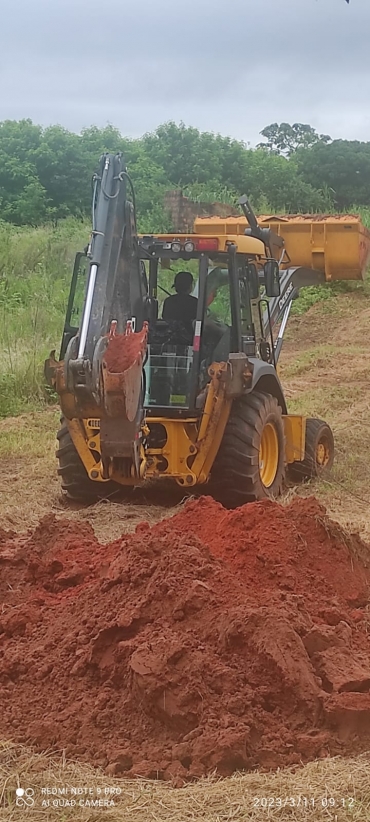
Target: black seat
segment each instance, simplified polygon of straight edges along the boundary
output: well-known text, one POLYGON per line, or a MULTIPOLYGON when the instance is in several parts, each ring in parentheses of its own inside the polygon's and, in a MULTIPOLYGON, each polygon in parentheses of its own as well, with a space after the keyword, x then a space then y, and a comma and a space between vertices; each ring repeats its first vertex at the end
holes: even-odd
POLYGON ((165 347, 169 345, 183 347, 188 347, 193 345, 193 323, 189 323, 177 321, 171 321, 157 320, 154 327, 149 330, 149 343, 154 353, 159 353, 165 347))

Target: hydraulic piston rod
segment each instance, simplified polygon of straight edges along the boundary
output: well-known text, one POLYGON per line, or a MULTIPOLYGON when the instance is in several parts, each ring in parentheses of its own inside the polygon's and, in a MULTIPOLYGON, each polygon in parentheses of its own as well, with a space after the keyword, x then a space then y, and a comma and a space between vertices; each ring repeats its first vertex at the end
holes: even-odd
POLYGON ((286 307, 283 315, 279 331, 276 339, 275 346, 275 361, 278 361, 282 346, 283 342, 283 339, 286 327, 289 317, 292 306, 292 301, 290 301, 286 307))
POLYGON ((86 300, 83 317, 79 341, 78 356, 79 359, 84 356, 88 330, 90 319, 95 287, 96 279, 98 268, 97 264, 93 264, 90 269, 86 300))

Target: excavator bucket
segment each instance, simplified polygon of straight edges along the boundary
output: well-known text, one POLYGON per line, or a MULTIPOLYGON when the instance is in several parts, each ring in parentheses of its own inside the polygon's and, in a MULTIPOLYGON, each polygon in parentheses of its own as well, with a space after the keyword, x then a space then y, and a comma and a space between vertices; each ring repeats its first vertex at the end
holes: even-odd
POLYGON ((135 334, 128 322, 125 334, 116 334, 114 324, 108 336, 108 343, 102 359, 102 376, 104 395, 104 406, 109 416, 121 418, 133 422, 137 416, 142 388, 142 378, 143 364, 146 352, 147 342, 148 324, 145 322, 141 331, 135 334))
MULTIPOLYGON (((335 280, 363 280, 370 257, 370 232, 362 223, 359 215, 286 215, 284 216, 259 216, 258 223, 261 228, 270 228, 275 234, 283 238, 286 252, 281 264, 282 268, 302 267, 322 272, 328 282, 335 280)), ((196 218, 193 228, 197 234, 226 234, 239 235, 244 234, 248 224, 244 216, 223 218, 218 217, 196 218)), ((281 248, 277 244, 272 249, 275 258, 280 260, 281 248)))

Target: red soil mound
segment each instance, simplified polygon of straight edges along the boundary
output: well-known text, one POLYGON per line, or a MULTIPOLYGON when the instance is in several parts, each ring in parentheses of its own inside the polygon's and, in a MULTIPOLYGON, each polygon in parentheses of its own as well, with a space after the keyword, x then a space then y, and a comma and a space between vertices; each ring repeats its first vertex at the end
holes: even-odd
POLYGON ((369 572, 366 567, 367 547, 354 538, 349 543, 315 500, 297 500, 285 508, 271 502, 258 503, 228 512, 208 497, 188 504, 175 516, 152 527, 142 522, 134 532, 107 546, 99 545, 90 527, 46 518, 28 539, 0 532, 0 592, 3 602, 0 623, 0 734, 44 748, 53 747, 107 768, 108 773, 173 778, 179 783, 216 769, 223 776, 241 768, 274 767, 341 752, 354 752, 370 747, 370 641, 368 633, 369 572))

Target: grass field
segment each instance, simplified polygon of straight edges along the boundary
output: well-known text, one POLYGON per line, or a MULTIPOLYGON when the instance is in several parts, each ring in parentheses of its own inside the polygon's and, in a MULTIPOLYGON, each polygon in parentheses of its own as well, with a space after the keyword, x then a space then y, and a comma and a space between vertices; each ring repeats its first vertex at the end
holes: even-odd
POLYGON ((370 358, 367 341, 370 322, 370 303, 365 289, 348 294, 339 294, 330 301, 314 305, 306 314, 291 320, 282 357, 281 374, 291 411, 326 419, 333 428, 336 442, 336 462, 330 478, 318 484, 313 483, 300 489, 300 493, 312 492, 321 497, 329 509, 342 523, 352 528, 358 528, 370 539, 370 440, 368 432, 368 419, 370 404, 369 368, 370 358))
MULTIPOLYGON (((138 492, 135 503, 107 502, 86 506, 69 502, 61 493, 55 467, 55 436, 59 418, 58 407, 46 404, 40 375, 43 356, 55 343, 63 321, 65 295, 68 288, 70 266, 76 249, 81 245, 85 227, 72 226, 67 251, 62 253, 65 236, 60 239, 59 251, 53 251, 55 282, 48 274, 49 290, 43 291, 48 244, 42 229, 37 241, 32 233, 33 258, 29 258, 29 239, 20 241, 14 233, 12 254, 19 254, 19 268, 12 268, 19 289, 18 293, 9 286, 0 308, 3 313, 1 374, 0 435, 0 527, 24 532, 46 514, 90 521, 100 540, 107 541, 144 519, 154 521, 173 512, 173 504, 181 504, 181 496, 161 500, 147 492, 138 492), (22 269, 28 258, 32 288, 22 280, 22 269), (40 275, 40 291, 33 287, 40 275), (4 304, 14 306, 8 314, 4 304), (31 317, 27 313, 26 293, 31 317)), ((113 781, 122 790, 113 807, 104 809, 40 807, 41 787, 70 785, 100 787, 112 784, 104 774, 57 757, 35 755, 30 751, 6 741, 0 747, 0 818, 8 822, 24 819, 86 822, 107 819, 130 822, 242 822, 267 819, 293 820, 370 821, 369 755, 353 759, 327 759, 298 769, 269 774, 245 774, 221 781, 205 780, 177 791, 161 783, 113 781), (39 804, 25 811, 14 806, 14 790, 17 786, 33 788, 39 804), (279 806, 279 800, 292 797, 296 802, 279 806), (257 799, 271 800, 267 806, 257 799)), ((370 541, 370 441, 368 427, 370 403, 368 331, 370 324, 370 306, 367 288, 359 287, 348 292, 334 291, 330 296, 291 318, 281 360, 280 371, 290 410, 324 418, 333 426, 336 443, 336 464, 329 479, 288 490, 285 500, 293 494, 315 494, 324 502, 332 516, 348 528, 357 530, 370 541)), ((12 256, 5 263, 0 244, 0 270, 10 272, 12 256)))

